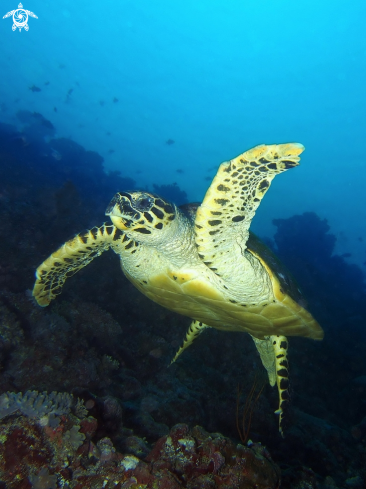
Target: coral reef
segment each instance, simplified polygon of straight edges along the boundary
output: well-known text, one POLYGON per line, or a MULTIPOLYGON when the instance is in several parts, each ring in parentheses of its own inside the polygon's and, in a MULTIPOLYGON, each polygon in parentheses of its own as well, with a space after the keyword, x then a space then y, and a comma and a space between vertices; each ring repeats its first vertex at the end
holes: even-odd
POLYGON ((19 410, 23 414, 30 417, 41 417, 47 415, 55 414, 59 415, 69 413, 73 398, 70 394, 53 392, 49 396, 46 392, 40 393, 36 391, 27 391, 24 395, 20 393, 15 394, 11 392, 5 393, 0 396, 0 419, 19 410))
POLYGON ((249 447, 235 444, 221 435, 208 433, 202 428, 198 426, 190 430, 187 425, 181 424, 174 426, 168 435, 158 440, 152 450, 142 459, 131 453, 120 453, 107 436, 94 443, 97 426, 97 421, 91 417, 80 419, 70 414, 61 416, 61 423, 56 427, 43 426, 39 419, 25 416, 7 417, 0 426, 0 437, 2 441, 0 449, 0 482, 10 489, 34 488, 39 489, 55 489, 59 487, 72 489, 127 488, 163 489, 168 488, 207 488, 274 489, 278 487, 280 479, 280 470, 272 460, 267 450, 261 444, 253 444, 249 447))

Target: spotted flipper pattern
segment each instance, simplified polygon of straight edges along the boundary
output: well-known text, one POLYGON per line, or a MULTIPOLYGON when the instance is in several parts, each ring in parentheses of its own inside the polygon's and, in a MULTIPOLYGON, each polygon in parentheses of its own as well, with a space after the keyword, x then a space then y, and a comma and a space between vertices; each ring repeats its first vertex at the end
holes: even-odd
POLYGON ((279 399, 279 408, 274 412, 279 415, 279 431, 283 437, 283 416, 285 403, 288 403, 288 367, 287 354, 288 344, 286 336, 272 335, 262 340, 251 336, 254 342, 260 356, 262 363, 268 373, 269 382, 272 387, 277 384, 279 399))
POLYGON ((79 234, 64 244, 40 265, 36 271, 36 281, 33 290, 33 295, 40 306, 44 307, 48 305, 55 297, 61 293, 65 281, 91 262, 95 258, 111 247, 115 243, 120 243, 123 233, 114 226, 105 224, 100 227, 95 227, 89 230, 79 234))
POLYGON ((195 221, 195 240, 199 255, 205 264, 219 275, 225 276, 225 271, 232 260, 232 250, 234 245, 239 245, 244 253, 249 233, 249 228, 253 217, 263 197, 269 188, 272 180, 278 174, 298 165, 300 155, 305 148, 299 143, 289 143, 277 145, 259 145, 231 160, 220 165, 219 169, 208 190, 202 203, 198 208, 195 221))
POLYGON ((187 332, 182 346, 181 346, 172 360, 170 364, 174 363, 184 350, 188 348, 199 335, 206 329, 210 327, 206 325, 201 322, 194 320, 193 320, 187 332))
POLYGON ((274 412, 279 415, 279 430, 282 437, 284 436, 283 431, 283 421, 284 409, 288 402, 289 398, 288 389, 289 385, 288 372, 288 362, 287 358, 288 342, 286 336, 276 336, 274 335, 270 337, 272 342, 275 356, 276 368, 277 385, 279 396, 279 408, 274 412))

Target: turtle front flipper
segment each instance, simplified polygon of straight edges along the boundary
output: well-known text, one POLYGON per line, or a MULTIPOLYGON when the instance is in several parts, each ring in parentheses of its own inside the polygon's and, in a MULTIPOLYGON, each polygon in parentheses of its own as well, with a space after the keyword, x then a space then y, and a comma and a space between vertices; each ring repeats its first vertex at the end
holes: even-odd
POLYGON ((186 334, 183 344, 179 349, 174 357, 171 362, 170 365, 175 362, 182 352, 191 345, 196 338, 202 333, 204 329, 211 327, 199 321, 195 320, 193 320, 186 334))
POLYGON ((117 241, 123 233, 112 225, 103 224, 101 227, 95 227, 90 230, 82 232, 64 244, 41 264, 36 271, 36 281, 32 293, 39 305, 43 307, 48 306, 51 301, 58 295, 59 295, 66 280, 88 264, 95 258, 99 256, 117 241))
POLYGON ((288 402, 288 368, 287 353, 288 343, 285 336, 271 335, 262 340, 251 336, 259 353, 263 365, 267 371, 269 382, 272 387, 277 384, 279 399, 279 408, 274 412, 279 415, 279 431, 283 437, 283 428, 282 424, 283 420, 284 405, 288 402))
POLYGON ((207 192, 203 201, 197 211, 195 222, 195 240, 199 255, 205 264, 218 274, 224 276, 228 271, 233 260, 233 247, 240 247, 242 254, 246 247, 251 221, 263 197, 270 186, 271 182, 276 175, 299 164, 299 156, 304 150, 303 145, 296 143, 275 145, 260 145, 221 165, 207 192))

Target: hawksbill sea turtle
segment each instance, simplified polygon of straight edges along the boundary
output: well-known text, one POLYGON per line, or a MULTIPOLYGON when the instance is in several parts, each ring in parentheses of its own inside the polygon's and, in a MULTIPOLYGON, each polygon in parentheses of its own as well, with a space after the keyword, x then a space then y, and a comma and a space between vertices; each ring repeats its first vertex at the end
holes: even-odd
POLYGON ((119 255, 122 269, 126 277, 145 295, 162 306, 193 319, 182 346, 174 357, 173 362, 205 328, 214 328, 224 331, 241 331, 251 334, 266 371, 271 385, 277 384, 279 395, 279 406, 276 412, 279 416, 280 431, 282 435, 283 408, 288 401, 288 387, 287 336, 299 336, 320 340, 324 337, 322 328, 305 308, 300 290, 275 256, 249 229, 256 210, 276 175, 298 165, 304 147, 297 143, 274 145, 259 145, 231 160, 221 164, 201 204, 178 207, 156 195, 145 191, 118 192, 105 210, 112 222, 79 234, 64 244, 37 268, 33 294, 39 305, 46 306, 60 293, 65 280, 110 248, 119 255))

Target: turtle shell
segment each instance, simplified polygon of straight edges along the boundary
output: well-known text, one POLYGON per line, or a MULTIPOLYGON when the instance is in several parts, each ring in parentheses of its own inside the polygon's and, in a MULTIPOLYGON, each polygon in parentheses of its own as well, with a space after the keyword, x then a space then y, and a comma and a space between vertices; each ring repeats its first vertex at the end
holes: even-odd
POLYGON ((247 243, 247 250, 256 256, 260 257, 262 261, 266 263, 279 282, 281 288, 281 292, 288 295, 296 302, 303 307, 307 309, 307 303, 296 281, 292 275, 270 248, 263 243, 253 232, 249 232, 249 237, 247 243))
MULTIPOLYGON (((249 231, 249 237, 247 243, 247 250, 264 262, 275 276, 280 284, 281 292, 288 295, 296 302, 300 305, 305 308, 307 307, 307 302, 294 278, 288 270, 271 249, 266 245, 253 232, 249 231)), ((193 222, 194 222, 197 210, 200 205, 199 201, 192 203, 182 205, 178 208, 193 222)))

